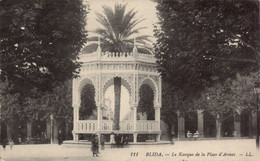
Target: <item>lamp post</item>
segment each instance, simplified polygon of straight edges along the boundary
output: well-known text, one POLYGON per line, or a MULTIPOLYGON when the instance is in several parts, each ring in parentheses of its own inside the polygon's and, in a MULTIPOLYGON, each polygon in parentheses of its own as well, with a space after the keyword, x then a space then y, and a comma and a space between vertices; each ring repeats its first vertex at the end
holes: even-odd
POLYGON ((259 82, 256 82, 254 88, 254 90, 257 96, 256 109, 256 120, 257 118, 256 123, 256 146, 258 150, 259 148, 259 108, 258 104, 259 102, 259 98, 258 94, 260 93, 260 86, 259 82))

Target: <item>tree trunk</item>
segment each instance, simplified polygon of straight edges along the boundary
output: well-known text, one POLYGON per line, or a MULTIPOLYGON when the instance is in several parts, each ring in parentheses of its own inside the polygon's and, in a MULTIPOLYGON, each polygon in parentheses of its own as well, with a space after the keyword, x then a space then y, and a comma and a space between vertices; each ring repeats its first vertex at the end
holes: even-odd
POLYGON ((69 132, 69 123, 66 122, 65 124, 66 126, 65 132, 66 130, 65 135, 65 140, 69 140, 69 136, 68 138, 69 134, 68 136, 69 132))
POLYGON ((119 130, 120 114, 120 106, 121 90, 121 78, 119 77, 115 77, 114 80, 114 86, 115 100, 115 104, 114 119, 114 128, 115 130, 119 130))
POLYGON ((10 138, 14 139, 13 136, 13 126, 11 124, 7 124, 7 139, 11 139, 10 138))
POLYGON ((220 119, 216 119, 216 139, 219 140, 220 140, 221 136, 221 131, 222 121, 221 123, 220 119))

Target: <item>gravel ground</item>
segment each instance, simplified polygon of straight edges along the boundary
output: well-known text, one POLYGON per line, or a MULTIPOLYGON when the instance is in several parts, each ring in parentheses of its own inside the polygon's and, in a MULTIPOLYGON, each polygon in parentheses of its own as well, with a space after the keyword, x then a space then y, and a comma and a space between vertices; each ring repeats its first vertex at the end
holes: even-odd
POLYGON ((162 161, 166 160, 183 161, 260 161, 260 150, 256 150, 255 144, 255 140, 251 139, 245 139, 243 140, 212 140, 190 141, 181 141, 177 142, 173 145, 168 144, 164 145, 130 145, 129 147, 121 148, 110 148, 108 145, 104 150, 100 150, 100 154, 99 157, 93 157, 89 145, 61 145, 63 146, 46 144, 42 145, 14 145, 12 152, 8 145, 5 151, 1 148, 0 155, 2 159, 1 161, 59 161, 96 161, 140 161, 162 161))

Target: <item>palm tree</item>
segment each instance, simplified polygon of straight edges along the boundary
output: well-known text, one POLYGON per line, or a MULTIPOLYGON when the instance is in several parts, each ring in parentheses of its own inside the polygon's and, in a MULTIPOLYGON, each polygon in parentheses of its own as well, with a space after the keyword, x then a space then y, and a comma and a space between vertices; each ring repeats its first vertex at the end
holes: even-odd
MULTIPOLYGON (((100 37, 101 48, 105 53, 105 51, 114 52, 132 52, 134 44, 139 52, 148 54, 152 54, 152 47, 148 44, 152 41, 149 40, 150 36, 146 35, 140 35, 140 30, 145 29, 145 27, 137 27, 144 19, 139 20, 135 18, 138 12, 133 10, 126 12, 126 8, 127 4, 121 5, 123 4, 115 4, 114 11, 111 7, 103 6, 103 13, 96 13, 97 20, 101 25, 102 27, 95 30, 94 33, 99 36, 89 38, 88 41, 89 44, 83 50, 83 52, 94 52, 97 48, 97 41, 100 37)), ((114 80, 115 103, 114 122, 114 129, 119 131, 120 113, 120 107, 121 85, 121 78, 117 76, 114 80)))
POLYGON ((151 40, 149 35, 140 35, 140 31, 147 27, 137 27, 144 19, 139 20, 135 18, 138 12, 133 9, 127 12, 126 11, 127 4, 121 5, 123 4, 115 4, 114 11, 111 7, 103 6, 103 13, 96 13, 97 18, 96 20, 101 24, 102 28, 97 28, 94 32, 95 36, 88 38, 88 44, 83 51, 88 51, 97 49, 97 41, 99 37, 101 42, 101 47, 103 51, 118 52, 131 52, 133 48, 134 44, 134 38, 135 40, 135 44, 139 52, 144 53, 151 54, 152 52, 151 40))
POLYGON ((120 106, 121 90, 121 78, 119 77, 115 77, 114 80, 114 88, 115 100, 114 119, 114 130, 119 130, 120 128, 120 106))

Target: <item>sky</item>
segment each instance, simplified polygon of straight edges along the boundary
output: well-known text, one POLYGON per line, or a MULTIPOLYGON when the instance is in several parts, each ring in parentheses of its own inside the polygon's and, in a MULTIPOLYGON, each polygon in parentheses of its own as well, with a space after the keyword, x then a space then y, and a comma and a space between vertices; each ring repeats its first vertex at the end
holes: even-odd
MULTIPOLYGON (((122 4, 126 4, 127 2, 127 6, 126 10, 128 11, 134 8, 135 11, 138 11, 136 18, 139 19, 146 19, 140 23, 138 27, 146 27, 146 29, 143 29, 141 34, 154 36, 153 35, 153 26, 157 21, 156 10, 155 5, 156 7, 156 3, 151 1, 152 0, 87 0, 88 3, 89 1, 90 7, 90 11, 87 16, 87 25, 86 27, 88 31, 93 31, 98 27, 102 26, 96 21, 96 17, 95 13, 98 12, 98 13, 102 13, 102 7, 103 5, 108 6, 113 8, 116 3, 122 4)), ((129 96, 128 91, 123 86, 121 89, 121 103, 120 120, 123 120, 129 112, 130 111, 129 100, 129 96)), ((114 86, 110 86, 105 93, 105 97, 106 99, 110 98, 111 102, 112 109, 114 109, 114 86)), ((150 39, 154 42, 155 42, 155 38, 150 39)), ((89 36, 91 36, 91 33, 89 32, 89 36)))
MULTIPOLYGON (((88 3, 89 1, 90 7, 90 11, 87 16, 87 29, 88 31, 92 31, 96 29, 99 24, 96 20, 96 17, 95 12, 102 13, 102 7, 103 5, 108 6, 114 8, 115 3, 123 4, 127 4, 127 6, 126 10, 128 11, 134 8, 135 11, 138 11, 136 18, 139 19, 146 19, 138 25, 140 26, 138 27, 147 27, 146 29, 142 30, 142 34, 145 34, 153 36, 153 24, 157 22, 156 10, 155 5, 156 7, 156 3, 151 1, 152 0, 87 0, 88 3)), ((154 37, 152 40, 155 41, 154 37)), ((91 35, 90 32, 89 35, 91 35)))

